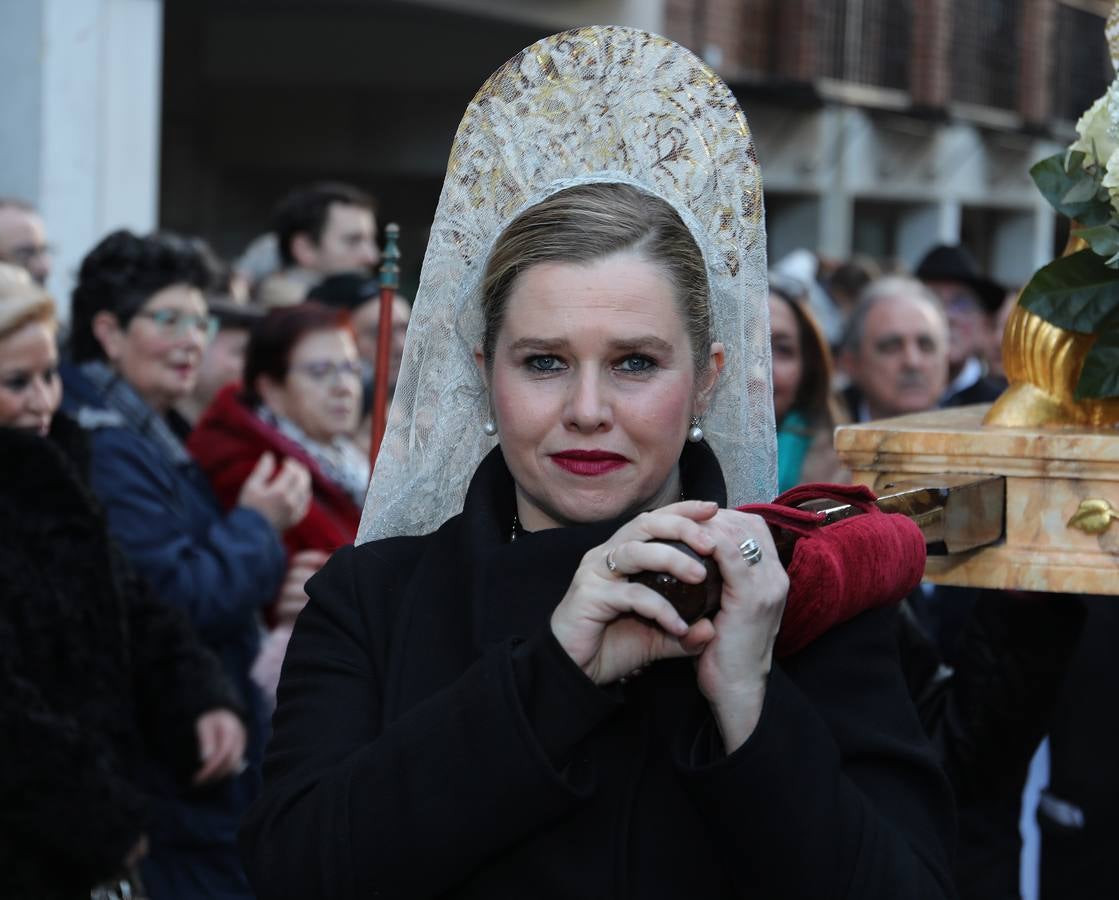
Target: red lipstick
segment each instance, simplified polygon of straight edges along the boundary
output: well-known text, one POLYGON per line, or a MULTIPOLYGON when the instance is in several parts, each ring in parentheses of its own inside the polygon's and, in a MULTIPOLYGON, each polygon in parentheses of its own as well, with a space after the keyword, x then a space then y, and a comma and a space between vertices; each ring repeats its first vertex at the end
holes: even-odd
POLYGON ((605 451, 593 450, 580 450, 572 449, 558 452, 549 456, 555 464, 566 471, 581 476, 594 476, 601 475, 619 468, 627 464, 629 459, 621 455, 605 451))

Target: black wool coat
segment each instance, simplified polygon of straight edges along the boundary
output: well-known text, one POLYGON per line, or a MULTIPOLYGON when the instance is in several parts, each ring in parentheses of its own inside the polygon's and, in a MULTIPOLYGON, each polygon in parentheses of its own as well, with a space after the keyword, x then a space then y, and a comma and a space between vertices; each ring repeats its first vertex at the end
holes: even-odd
MULTIPOLYGON (((727 757, 688 660, 663 661, 624 686, 596 687, 557 644, 547 623, 583 554, 607 540, 620 523, 539 531, 508 542, 515 494, 499 449, 479 466, 461 513, 431 535, 379 541, 340 551, 309 584, 310 602, 300 617, 288 650, 265 768, 265 787, 242 830, 242 852, 258 898, 708 898, 942 898, 952 896, 948 858, 954 818, 948 786, 932 758, 898 667, 896 610, 880 608, 838 627, 795 656, 774 665, 759 725, 745 744, 727 757)), ((690 445, 681 461, 686 496, 727 501, 721 471, 706 445, 690 445)))
POLYGON ((172 773, 184 783, 199 765, 193 722, 201 712, 220 707, 238 709, 216 659, 200 646, 182 615, 154 598, 128 567, 110 539, 100 509, 84 483, 85 439, 75 424, 59 414, 48 438, 0 427, 0 667, 0 898, 88 898, 91 886, 119 872, 122 861, 149 824, 150 780, 170 783, 172 773))

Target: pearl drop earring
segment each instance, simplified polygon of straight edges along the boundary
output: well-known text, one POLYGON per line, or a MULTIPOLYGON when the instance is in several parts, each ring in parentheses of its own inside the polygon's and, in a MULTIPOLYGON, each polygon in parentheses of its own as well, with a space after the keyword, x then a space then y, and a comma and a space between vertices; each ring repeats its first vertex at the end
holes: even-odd
POLYGON ((497 434, 497 425, 492 419, 485 422, 482 427, 485 434, 492 437, 497 434))
POLYGON ((702 441, 704 437, 704 433, 697 416, 693 416, 691 420, 691 426, 688 432, 687 437, 688 441, 695 443, 702 441))

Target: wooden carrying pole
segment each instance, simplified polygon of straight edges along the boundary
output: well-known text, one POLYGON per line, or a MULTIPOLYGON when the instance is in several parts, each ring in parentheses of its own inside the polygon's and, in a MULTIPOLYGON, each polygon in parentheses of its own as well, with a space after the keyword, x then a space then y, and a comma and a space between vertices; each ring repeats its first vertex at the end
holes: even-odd
POLYGON ((390 360, 392 349, 392 314, 394 299, 399 286, 399 226, 393 223, 386 226, 386 242, 380 274, 380 310, 373 392, 372 430, 370 448, 370 466, 374 466, 386 428, 387 418, 390 360))

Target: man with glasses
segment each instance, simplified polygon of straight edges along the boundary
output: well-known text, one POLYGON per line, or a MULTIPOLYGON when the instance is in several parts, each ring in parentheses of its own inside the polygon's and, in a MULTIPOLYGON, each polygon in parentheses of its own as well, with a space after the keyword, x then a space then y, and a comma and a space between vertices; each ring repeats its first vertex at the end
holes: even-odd
POLYGON ((14 198, 0 198, 0 260, 16 265, 28 271, 36 282, 41 286, 45 284, 51 272, 51 247, 47 244, 43 220, 34 207, 24 201, 14 198))

